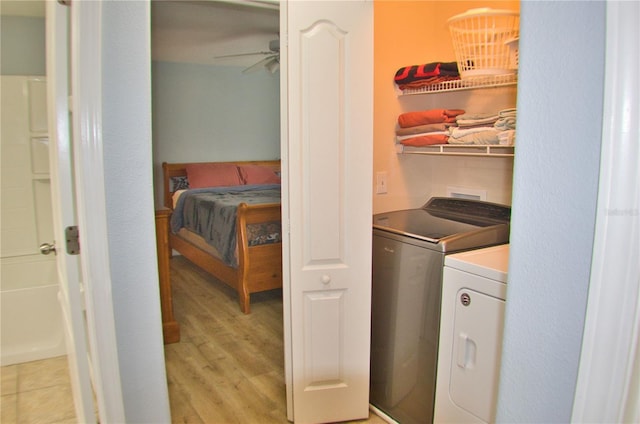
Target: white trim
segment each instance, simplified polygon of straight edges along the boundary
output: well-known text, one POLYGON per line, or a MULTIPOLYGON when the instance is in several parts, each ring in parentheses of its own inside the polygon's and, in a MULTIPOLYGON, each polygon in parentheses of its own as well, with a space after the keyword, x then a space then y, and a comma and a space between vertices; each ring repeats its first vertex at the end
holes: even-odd
POLYGON ((371 412, 372 412, 379 417, 385 422, 391 424, 400 424, 395 420, 384 412, 372 404, 369 404, 369 408, 371 412))
POLYGON ((108 242, 102 140, 102 51, 101 47, 102 25, 102 2, 73 2, 71 10, 72 47, 73 123, 76 188, 83 274, 91 360, 100 421, 104 423, 126 423, 119 367, 112 294, 108 242))
POLYGON ((639 356, 640 324, 640 266, 637 261, 640 256, 640 157, 638 123, 640 96, 640 57, 637 43, 640 33, 637 23, 640 16, 640 2, 607 2, 607 26, 605 84, 600 181, 591 277, 582 351, 571 422, 640 422, 640 402, 638 395, 640 361, 639 356))
POLYGON ((282 229, 287 231, 282 237, 283 256, 283 288, 284 368, 286 395, 287 419, 293 423, 293 385, 292 350, 291 341, 292 337, 291 306, 290 263, 289 253, 290 249, 289 236, 289 218, 290 214, 289 197, 289 174, 288 95, 289 91, 288 86, 289 81, 288 72, 289 51, 288 46, 288 1, 282 1, 279 14, 280 26, 280 97, 281 143, 282 217, 282 229))
MULTIPOLYGON (((70 135, 69 110, 69 19, 68 8, 56 2, 51 1, 46 4, 46 52, 48 115, 50 130, 50 160, 52 200, 52 212, 54 219, 54 232, 56 240, 64 240, 64 228, 77 224, 76 219, 74 195, 72 150, 70 135)), ((94 396, 90 378, 91 369, 87 352, 87 334, 80 280, 80 260, 77 256, 58 253, 56 259, 58 267, 59 285, 60 289, 58 295, 64 319, 68 363, 77 421, 87 423, 96 423, 94 396)), ((63 250, 62 243, 58 241, 58 249, 63 250)))

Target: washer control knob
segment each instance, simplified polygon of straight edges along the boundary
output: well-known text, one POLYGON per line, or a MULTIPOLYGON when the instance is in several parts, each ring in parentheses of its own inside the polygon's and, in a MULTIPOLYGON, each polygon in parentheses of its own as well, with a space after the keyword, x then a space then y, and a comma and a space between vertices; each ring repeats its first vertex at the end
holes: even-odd
POLYGON ((460 300, 463 306, 467 306, 471 303, 471 299, 469 294, 465 292, 463 292, 460 296, 460 300))

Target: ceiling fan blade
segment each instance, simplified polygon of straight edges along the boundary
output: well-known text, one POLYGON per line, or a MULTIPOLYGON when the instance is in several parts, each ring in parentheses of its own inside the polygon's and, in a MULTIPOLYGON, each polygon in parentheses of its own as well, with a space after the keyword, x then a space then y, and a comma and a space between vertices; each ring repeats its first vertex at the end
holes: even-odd
POLYGON ((279 56, 278 57, 274 57, 271 61, 265 64, 265 68, 271 73, 273 74, 278 71, 280 67, 279 56))
POLYGON ((226 55, 214 56, 214 60, 215 59, 231 58, 236 57, 250 56, 257 55, 271 55, 274 53, 270 51, 258 51, 260 52, 243 53, 226 55))
POLYGON ((242 71, 242 73, 249 73, 254 72, 259 70, 263 67, 267 65, 267 63, 268 63, 273 60, 277 60, 278 55, 272 55, 270 56, 265 58, 250 66, 242 71))

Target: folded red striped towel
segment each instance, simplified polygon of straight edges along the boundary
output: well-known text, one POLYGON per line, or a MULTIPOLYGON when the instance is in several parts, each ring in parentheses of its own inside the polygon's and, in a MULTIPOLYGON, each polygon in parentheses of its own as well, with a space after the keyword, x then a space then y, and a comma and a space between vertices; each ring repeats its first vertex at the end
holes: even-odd
POLYGON ((457 65, 457 62, 434 62, 426 64, 407 66, 399 69, 396 73, 394 79, 396 84, 400 85, 431 78, 439 76, 459 76, 457 65))

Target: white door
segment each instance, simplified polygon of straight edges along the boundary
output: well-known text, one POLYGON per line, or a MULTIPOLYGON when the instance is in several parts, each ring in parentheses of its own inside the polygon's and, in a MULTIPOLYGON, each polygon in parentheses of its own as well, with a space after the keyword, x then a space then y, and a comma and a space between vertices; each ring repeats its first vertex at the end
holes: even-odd
POLYGON ((46 109, 46 78, 15 75, 0 75, 1 85, 0 92, 2 117, 0 141, 1 146, 0 185, 0 316, 1 330, 0 362, 3 366, 59 356, 66 354, 62 317, 57 298, 58 282, 55 257, 41 255, 38 247, 40 243, 53 241, 48 150, 49 140, 46 109))
POLYGON ((368 417, 371 276, 372 80, 373 38, 373 3, 368 1, 331 2, 327 1, 292 1, 281 3, 281 30, 288 45, 283 49, 282 96, 284 123, 283 163, 287 164, 283 172, 283 222, 290 232, 284 243, 285 303, 285 363, 287 383, 288 417, 296 422, 334 422, 368 417))
POLYGON ((62 309, 66 336, 68 360, 76 413, 78 422, 96 422, 96 418, 90 374, 90 363, 88 353, 86 322, 83 311, 83 300, 79 271, 80 263, 78 255, 68 253, 64 243, 66 238, 65 229, 76 225, 75 206, 72 169, 73 157, 70 128, 68 69, 68 8, 56 2, 47 2, 46 8, 48 93, 48 107, 50 127, 50 158, 52 207, 56 245, 56 255, 60 285, 59 298, 62 309))

